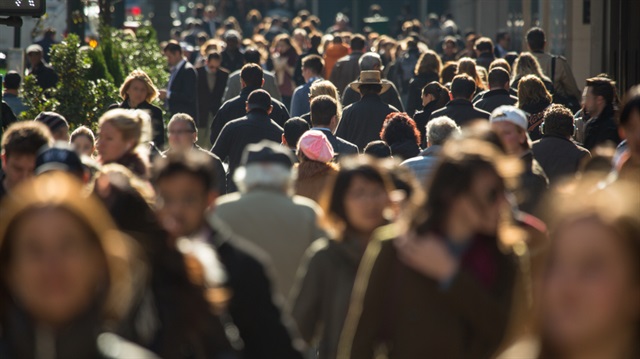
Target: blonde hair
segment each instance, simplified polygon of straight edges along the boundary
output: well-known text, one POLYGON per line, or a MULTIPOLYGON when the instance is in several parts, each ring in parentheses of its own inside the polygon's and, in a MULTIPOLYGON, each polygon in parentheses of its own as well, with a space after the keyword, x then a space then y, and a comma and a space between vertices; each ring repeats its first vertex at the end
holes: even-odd
POLYGON ((432 50, 428 50, 419 57, 418 61, 414 70, 414 74, 417 75, 428 72, 434 72, 439 75, 441 71, 442 67, 442 63, 440 57, 432 50))
POLYGON ((475 61, 468 57, 464 57, 459 60, 457 70, 457 74, 466 74, 470 76, 474 81, 479 91, 485 89, 486 87, 480 77, 477 70, 475 61))
POLYGON ((138 69, 131 72, 127 77, 122 85, 120 89, 120 95, 122 99, 127 99, 127 92, 130 87, 132 82, 136 80, 143 82, 147 88, 147 94, 146 101, 150 103, 156 99, 158 95, 158 91, 149 76, 143 71, 138 69))
POLYGON ((339 90, 335 86, 333 83, 327 80, 321 80, 313 83, 310 88, 310 94, 309 96, 310 100, 317 97, 321 95, 326 95, 331 97, 336 100, 337 104, 337 118, 340 119, 342 112, 342 107, 339 90))
POLYGON ((532 104, 541 102, 546 99, 550 102, 552 101, 552 96, 547 90, 543 82, 535 75, 526 75, 519 80, 517 92, 518 101, 516 105, 519 108, 527 104, 532 104))
POLYGON ((115 127, 122 135, 125 140, 135 140, 135 146, 148 141, 151 139, 150 116, 147 112, 140 110, 115 109, 107 112, 100 118, 98 123, 101 128, 106 122, 115 127))
POLYGON ((537 60, 532 54, 528 52, 524 52, 514 61, 513 71, 512 75, 514 79, 528 75, 534 75, 541 79, 548 79, 544 75, 539 64, 537 60))

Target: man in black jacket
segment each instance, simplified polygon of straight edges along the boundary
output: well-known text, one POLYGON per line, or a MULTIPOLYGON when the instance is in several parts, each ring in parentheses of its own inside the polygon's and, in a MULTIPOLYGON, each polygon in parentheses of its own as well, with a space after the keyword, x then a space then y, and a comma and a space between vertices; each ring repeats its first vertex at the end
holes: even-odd
POLYGON ((471 100, 476 90, 476 85, 473 79, 469 76, 465 74, 461 74, 454 77, 451 87, 451 91, 453 99, 443 108, 432 113, 430 120, 438 117, 445 116, 454 120, 458 126, 463 126, 468 124, 475 120, 481 119, 488 120, 490 116, 489 112, 475 108, 471 102, 471 100))
POLYGON ((178 240, 177 245, 186 256, 195 259, 203 268, 204 286, 212 291, 221 287, 228 290, 229 295, 227 311, 232 322, 226 324, 227 334, 231 342, 242 345, 242 357, 250 359, 254 358, 279 359, 284 358, 301 359, 302 356, 294 341, 295 337, 282 319, 280 308, 274 303, 270 276, 271 268, 268 256, 261 250, 245 240, 232 233, 231 229, 219 221, 208 223, 205 219, 205 213, 212 208, 218 195, 215 184, 216 173, 211 158, 198 151, 170 153, 168 157, 159 160, 156 164, 154 174, 154 183, 159 200, 158 213, 160 220, 172 239, 178 240))
POLYGON ((586 122, 585 129, 584 145, 586 149, 593 150, 596 146, 608 143, 617 145, 621 142, 615 120, 615 114, 613 106, 613 102, 616 97, 616 90, 614 84, 610 79, 602 77, 594 77, 586 80, 585 110, 591 118, 586 122))
POLYGON ((27 47, 26 51, 29 62, 31 66, 28 71, 28 75, 34 75, 38 85, 43 89, 48 89, 56 86, 58 80, 58 76, 54 69, 49 64, 44 61, 43 56, 44 56, 43 49, 40 45, 34 44, 27 47))
MULTIPOLYGON (((261 89, 264 83, 263 71, 259 64, 249 63, 243 66, 241 73, 241 81, 242 89, 240 95, 233 98, 227 101, 221 106, 213 120, 211 127, 210 140, 213 145, 216 141, 225 125, 233 120, 240 118, 246 115, 246 105, 248 97, 254 90, 261 89)), ((286 121, 290 118, 289 113, 284 105, 280 102, 270 97, 271 101, 272 110, 269 115, 279 126, 283 126, 286 121)))
POLYGON ((209 132, 214 118, 222 103, 222 97, 228 81, 229 72, 221 67, 222 56, 219 52, 215 51, 208 54, 206 65, 197 69, 198 79, 198 127, 200 134, 198 140, 198 144, 206 148, 211 148, 209 132))
POLYGON ((160 90, 160 99, 168 103, 168 108, 171 114, 182 113, 190 114, 198 123, 197 108, 198 99, 197 92, 197 73, 193 66, 184 58, 181 46, 175 41, 171 41, 164 47, 164 53, 170 67, 171 76, 166 90, 160 90))
POLYGON ((356 145, 362 151, 369 142, 380 139, 380 133, 385 119, 388 114, 394 112, 398 112, 398 109, 383 102, 380 95, 389 89, 390 85, 381 81, 381 75, 380 71, 362 71, 359 80, 350 84, 351 88, 361 94, 362 98, 357 102, 345 108, 335 134, 339 137, 356 145))
POLYGON ((244 149, 249 144, 257 143, 263 140, 268 140, 279 144, 282 138, 283 133, 283 129, 269 117, 273 110, 272 100, 268 93, 261 88, 252 92, 248 97, 246 103, 246 116, 238 118, 226 124, 222 130, 211 151, 223 161, 228 160, 229 165, 227 179, 227 187, 229 193, 237 191, 233 178, 234 171, 239 167, 244 149))
POLYGON ((335 131, 338 124, 337 111, 337 103, 335 99, 330 96, 324 95, 320 95, 312 100, 311 105, 311 115, 312 129, 322 131, 326 136, 333 148, 337 159, 342 155, 358 154, 359 152, 358 147, 354 144, 336 136, 332 133, 335 131))
POLYGON ((352 37, 350 45, 352 50, 350 54, 339 59, 335 64, 331 72, 330 81, 340 90, 344 89, 348 84, 357 79, 361 70, 360 68, 359 61, 364 51, 366 44, 366 39, 361 34, 357 34, 352 37))
POLYGON ((490 113, 496 108, 503 105, 513 106, 517 103, 518 99, 517 97, 511 95, 509 91, 509 84, 510 80, 509 73, 503 68, 496 67, 489 72, 488 79, 490 90, 483 93, 479 99, 474 104, 475 107, 490 113))

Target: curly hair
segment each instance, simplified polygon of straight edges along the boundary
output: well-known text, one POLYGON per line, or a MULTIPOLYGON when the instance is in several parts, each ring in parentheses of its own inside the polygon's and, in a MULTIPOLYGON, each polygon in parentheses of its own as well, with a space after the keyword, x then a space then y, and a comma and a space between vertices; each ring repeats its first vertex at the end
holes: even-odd
POLYGON ((386 116, 380 135, 380 138, 390 145, 408 140, 415 140, 416 144, 420 145, 420 133, 417 128, 415 121, 408 116, 408 114, 399 112, 393 112, 386 116))

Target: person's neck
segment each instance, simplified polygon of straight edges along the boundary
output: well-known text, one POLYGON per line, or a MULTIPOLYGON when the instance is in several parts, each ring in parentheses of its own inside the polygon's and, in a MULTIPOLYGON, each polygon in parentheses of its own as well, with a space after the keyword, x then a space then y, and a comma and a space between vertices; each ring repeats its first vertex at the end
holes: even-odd
POLYGON ((471 102, 471 100, 467 98, 461 97, 454 97, 453 99, 454 101, 458 101, 471 102))
POLYGON ((143 102, 145 101, 137 102, 133 101, 132 99, 128 98, 127 101, 129 105, 129 107, 134 108, 136 108, 143 102))
POLYGON ((445 234, 449 239, 455 243, 463 243, 469 239, 474 233, 473 229, 469 226, 469 222, 458 216, 453 215, 448 218, 445 224, 445 234))
POLYGON ((606 108, 606 106, 604 106, 598 109, 597 108, 597 112, 590 114, 592 118, 600 118, 601 114, 602 115, 606 108))
POLYGON ((5 94, 10 94, 16 96, 18 95, 18 90, 16 89, 5 89, 5 94))
POLYGON ((633 355, 634 331, 635 330, 631 329, 623 333, 611 333, 605 337, 599 340, 593 341, 579 345, 566 351, 564 356, 568 359, 588 359, 611 358, 629 358, 633 355))

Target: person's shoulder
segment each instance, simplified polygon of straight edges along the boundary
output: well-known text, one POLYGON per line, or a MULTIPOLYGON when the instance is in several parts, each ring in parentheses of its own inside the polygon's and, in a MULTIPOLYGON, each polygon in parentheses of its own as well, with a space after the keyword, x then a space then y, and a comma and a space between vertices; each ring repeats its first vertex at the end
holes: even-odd
POLYGON ((122 108, 122 103, 114 103, 109 106, 108 106, 107 110, 110 110, 122 108))
POLYGON ((281 110, 286 109, 286 106, 280 101, 274 98, 271 98, 272 104, 274 107, 278 107, 281 110))
POLYGON ((477 107, 473 106, 473 108, 477 114, 479 116, 483 116, 481 117, 486 118, 488 119, 491 115, 489 112, 477 107))
POLYGON ((219 68, 218 70, 219 74, 217 75, 222 75, 224 77, 228 77, 230 74, 228 70, 223 68, 219 68))
POLYGON ((292 201, 295 206, 302 210, 311 211, 313 212, 313 214, 317 215, 319 214, 321 210, 318 204, 314 201, 306 197, 295 195, 292 197, 292 201))

